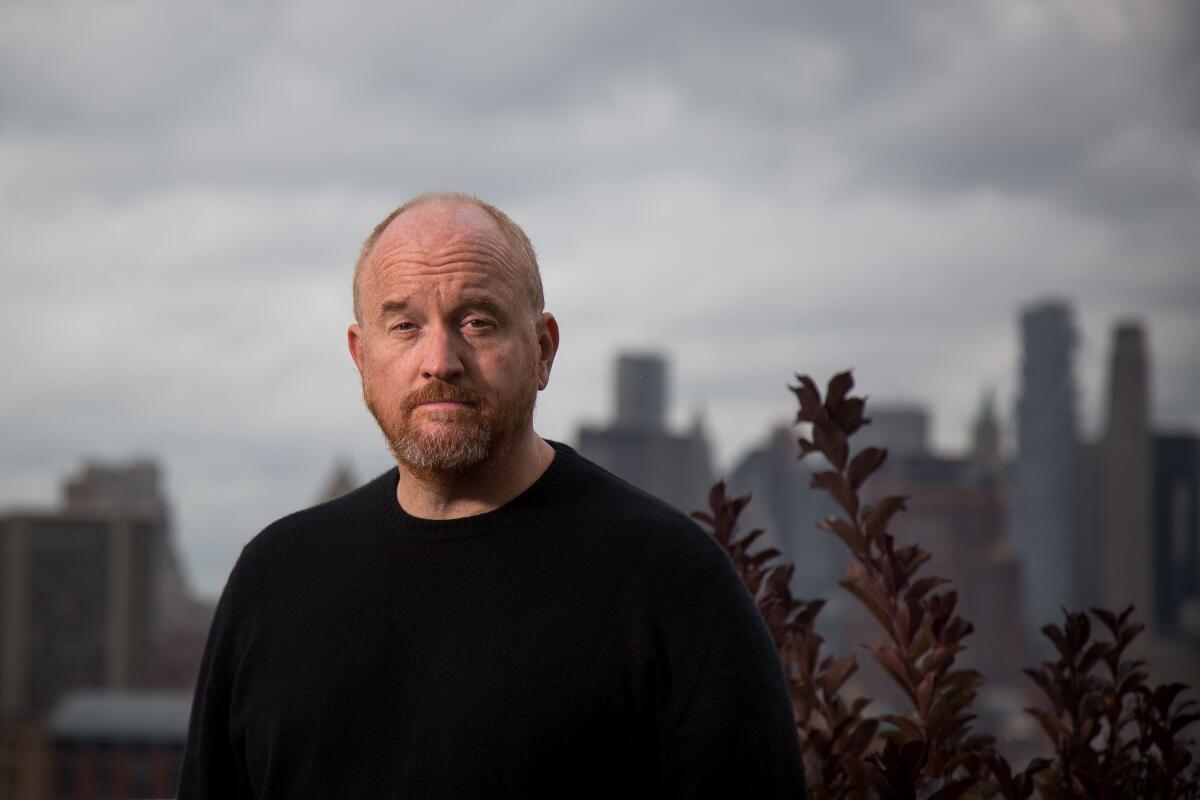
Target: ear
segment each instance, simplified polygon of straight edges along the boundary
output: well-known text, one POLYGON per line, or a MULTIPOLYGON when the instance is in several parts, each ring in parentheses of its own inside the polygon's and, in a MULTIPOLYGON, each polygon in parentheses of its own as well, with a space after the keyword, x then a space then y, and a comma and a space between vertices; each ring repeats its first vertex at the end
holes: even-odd
POLYGON ((358 323, 354 323, 349 326, 347 333, 347 341, 349 350, 356 367, 361 374, 362 370, 363 344, 363 338, 361 329, 358 323))
POLYGON ((538 380, 539 390, 544 390, 548 383, 554 359, 559 346, 560 336, 557 322, 553 315, 547 312, 543 312, 535 330, 537 337, 538 351, 538 380))

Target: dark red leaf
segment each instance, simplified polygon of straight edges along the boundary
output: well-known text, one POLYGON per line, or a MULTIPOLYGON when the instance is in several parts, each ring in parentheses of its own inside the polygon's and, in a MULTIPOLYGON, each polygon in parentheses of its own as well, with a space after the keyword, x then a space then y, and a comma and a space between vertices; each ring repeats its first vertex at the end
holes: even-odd
POLYGON ((837 694, 847 679, 857 671, 856 659, 852 656, 830 662, 823 670, 819 679, 821 686, 827 697, 832 697, 837 694))
POLYGON ((801 437, 797 439, 800 452, 798 458, 802 459, 811 453, 816 451, 817 449, 813 443, 808 439, 804 437, 801 437))
POLYGON ((795 394, 800 405, 796 420, 798 422, 814 422, 822 415, 823 409, 819 392, 815 384, 809 376, 796 374, 799 385, 788 387, 795 394))
POLYGON ((857 584, 851 580, 845 579, 838 584, 855 596, 877 619, 887 632, 892 630, 892 622, 885 605, 868 589, 857 584))
POLYGON ((882 720, 895 726, 901 733, 904 741, 917 741, 924 740, 924 733, 922 729, 918 724, 907 718, 896 715, 888 714, 881 717, 882 720))
POLYGON ((845 469, 848 452, 848 444, 845 432, 825 416, 813 422, 813 443, 838 471, 845 469))
POLYGON ((885 461, 887 454, 885 449, 873 447, 867 447, 861 451, 851 460, 848 472, 848 476, 851 486, 857 490, 885 461))
POLYGON ((869 538, 873 538, 884 532, 894 514, 906 508, 907 497, 901 496, 890 496, 884 498, 870 508, 864 515, 864 528, 869 538))
POLYGON ((1062 731, 1060 722, 1056 717, 1040 709, 1032 708, 1026 708, 1025 710, 1038 721, 1044 731, 1056 747, 1062 731))
POLYGON ((919 601, 923 597, 931 590, 941 585, 949 583, 949 580, 941 577, 931 576, 915 581, 906 593, 906 600, 913 602, 919 601))
POLYGON ((915 692, 911 677, 908 667, 892 647, 885 645, 880 646, 868 646, 867 649, 872 653, 883 668, 904 691, 916 705, 916 699, 915 692))
POLYGON ((838 408, 854 385, 851 371, 847 370, 836 374, 828 382, 825 406, 832 417, 838 408))
POLYGON ((866 544, 861 534, 845 519, 830 515, 817 524, 818 528, 835 534, 855 553, 865 552, 866 544))
POLYGON ((848 435, 852 434, 865 424, 870 421, 864 418, 865 402, 862 398, 852 397, 841 402, 835 422, 848 435))

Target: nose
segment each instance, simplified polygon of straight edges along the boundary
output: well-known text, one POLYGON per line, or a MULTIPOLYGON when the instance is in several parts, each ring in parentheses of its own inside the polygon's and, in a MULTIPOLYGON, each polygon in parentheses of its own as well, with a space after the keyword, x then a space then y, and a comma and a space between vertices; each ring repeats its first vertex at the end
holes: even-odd
POLYGON ((421 376, 427 379, 434 378, 447 382, 453 382, 463 374, 464 367, 460 349, 462 343, 456 334, 442 325, 432 325, 427 328, 423 337, 423 349, 421 355, 421 376))

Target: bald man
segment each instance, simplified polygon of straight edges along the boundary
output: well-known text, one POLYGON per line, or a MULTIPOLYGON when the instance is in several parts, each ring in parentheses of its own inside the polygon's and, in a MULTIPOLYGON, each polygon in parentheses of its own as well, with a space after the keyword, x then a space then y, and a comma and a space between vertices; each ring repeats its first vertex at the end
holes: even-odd
POLYGON ((803 766, 784 678, 769 634, 725 554, 685 516, 590 463, 564 444, 543 440, 532 428, 536 393, 547 386, 559 342, 558 322, 545 311, 537 259, 525 233, 500 210, 468 195, 435 194, 416 197, 385 218, 366 240, 354 272, 354 314, 347 341, 366 399, 397 466, 340 499, 282 518, 247 543, 226 585, 212 625, 194 700, 178 798, 468 798, 805 797, 803 766))

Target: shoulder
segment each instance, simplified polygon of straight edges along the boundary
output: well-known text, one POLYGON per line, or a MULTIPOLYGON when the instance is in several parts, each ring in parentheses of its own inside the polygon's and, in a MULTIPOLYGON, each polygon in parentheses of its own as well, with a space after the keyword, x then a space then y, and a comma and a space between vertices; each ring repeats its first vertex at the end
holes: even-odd
POLYGON ((553 443, 559 468, 569 476, 561 501, 577 521, 576 528, 600 537, 606 547, 637 551, 651 564, 667 568, 671 574, 681 575, 698 570, 704 572, 731 570, 728 557, 716 542, 692 519, 674 507, 625 481, 565 445, 553 443))
POLYGON ((240 573, 255 572, 269 567, 273 569, 323 557, 329 548, 345 546, 348 538, 365 529, 380 515, 383 504, 379 499, 394 491, 397 470, 392 469, 346 494, 318 505, 291 513, 269 524, 245 545, 231 576, 231 580, 240 573))
POLYGON ((558 489, 565 490, 573 502, 589 505, 604 505, 609 515, 619 515, 632 519, 644 519, 650 522, 690 525, 696 527, 694 522, 674 507, 617 476, 579 453, 569 446, 558 442, 550 442, 557 454, 544 478, 558 489))

